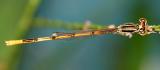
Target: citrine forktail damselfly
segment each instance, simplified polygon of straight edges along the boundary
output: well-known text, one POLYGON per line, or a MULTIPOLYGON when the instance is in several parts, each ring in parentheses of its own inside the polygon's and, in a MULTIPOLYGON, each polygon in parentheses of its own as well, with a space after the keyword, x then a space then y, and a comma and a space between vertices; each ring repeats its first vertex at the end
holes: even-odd
POLYGON ((90 36, 97 35, 110 34, 108 33, 113 34, 117 34, 125 36, 128 36, 130 39, 134 33, 136 33, 143 36, 148 34, 155 33, 154 29, 153 27, 148 25, 147 22, 148 21, 144 18, 140 18, 138 24, 131 23, 127 23, 120 25, 116 27, 115 25, 110 25, 106 26, 106 28, 94 30, 88 30, 87 32, 87 30, 79 32, 71 33, 56 32, 51 35, 52 36, 45 37, 35 38, 27 39, 17 40, 13 40, 5 41, 6 45, 9 46, 21 44, 33 43, 38 42, 46 41, 51 40, 55 40, 64 39, 77 37, 90 36))

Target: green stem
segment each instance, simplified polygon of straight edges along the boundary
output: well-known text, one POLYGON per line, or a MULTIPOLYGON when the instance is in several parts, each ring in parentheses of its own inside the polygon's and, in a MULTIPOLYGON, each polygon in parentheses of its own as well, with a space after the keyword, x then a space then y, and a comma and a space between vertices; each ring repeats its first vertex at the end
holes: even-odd
POLYGON ((160 32, 160 25, 152 25, 152 26, 154 29, 154 31, 159 32, 160 32))

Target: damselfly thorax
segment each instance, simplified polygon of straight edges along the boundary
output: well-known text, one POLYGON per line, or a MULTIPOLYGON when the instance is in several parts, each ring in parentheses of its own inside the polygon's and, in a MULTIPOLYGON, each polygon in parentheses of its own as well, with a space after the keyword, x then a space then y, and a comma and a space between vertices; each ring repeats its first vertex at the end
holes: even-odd
POLYGON ((138 30, 138 25, 133 23, 125 23, 127 24, 123 24, 117 27, 117 33, 121 34, 122 35, 129 36, 129 38, 131 38, 133 33, 136 33, 138 30))
POLYGON ((138 25, 136 24, 131 23, 128 23, 118 26, 118 30, 121 32, 128 32, 133 33, 137 31, 138 29, 138 25))

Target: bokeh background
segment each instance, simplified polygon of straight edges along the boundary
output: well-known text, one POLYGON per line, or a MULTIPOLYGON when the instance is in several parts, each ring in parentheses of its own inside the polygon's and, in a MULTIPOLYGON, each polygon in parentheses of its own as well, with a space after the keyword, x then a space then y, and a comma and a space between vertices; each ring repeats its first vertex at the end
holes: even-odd
POLYGON ((84 21, 89 20, 98 25, 105 25, 114 24, 118 25, 127 22, 133 22, 137 23, 139 18, 144 17, 148 19, 149 24, 160 24, 160 18, 159 14, 160 10, 159 8, 160 4, 160 0, 0 0, 0 61, 0 70, 160 70, 160 39, 160 35, 154 34, 142 37, 138 35, 134 35, 130 40, 129 38, 117 35, 105 35, 90 37, 85 37, 69 39, 63 40, 49 41, 31 44, 22 45, 18 46, 5 46, 4 41, 12 39, 32 38, 35 37, 50 36, 54 32, 72 32, 76 31, 74 26, 78 26, 84 24, 84 21), (70 25, 69 27, 65 27, 65 24, 70 25))

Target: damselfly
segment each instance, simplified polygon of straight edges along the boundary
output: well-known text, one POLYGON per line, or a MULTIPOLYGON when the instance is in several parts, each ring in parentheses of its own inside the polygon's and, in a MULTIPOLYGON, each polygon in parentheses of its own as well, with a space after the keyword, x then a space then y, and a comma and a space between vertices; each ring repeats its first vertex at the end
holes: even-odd
MULTIPOLYGON (((115 25, 109 25, 102 29, 92 30, 88 30, 87 32, 86 27, 84 29, 86 30, 84 31, 72 33, 68 33, 58 32, 53 33, 52 35, 47 37, 33 38, 29 39, 17 40, 12 40, 6 41, 6 45, 10 46, 13 45, 23 44, 32 43, 46 41, 51 40, 55 40, 64 39, 77 37, 90 36, 97 35, 110 34, 108 33, 113 34, 119 34, 124 36, 128 36, 130 39, 134 33, 136 33, 143 36, 151 33, 154 33, 154 29, 153 27, 148 25, 147 22, 148 21, 144 18, 140 18, 139 21, 139 23, 138 24, 130 23, 123 24, 116 27, 115 25)), ((87 26, 89 26, 88 24, 87 26)))

